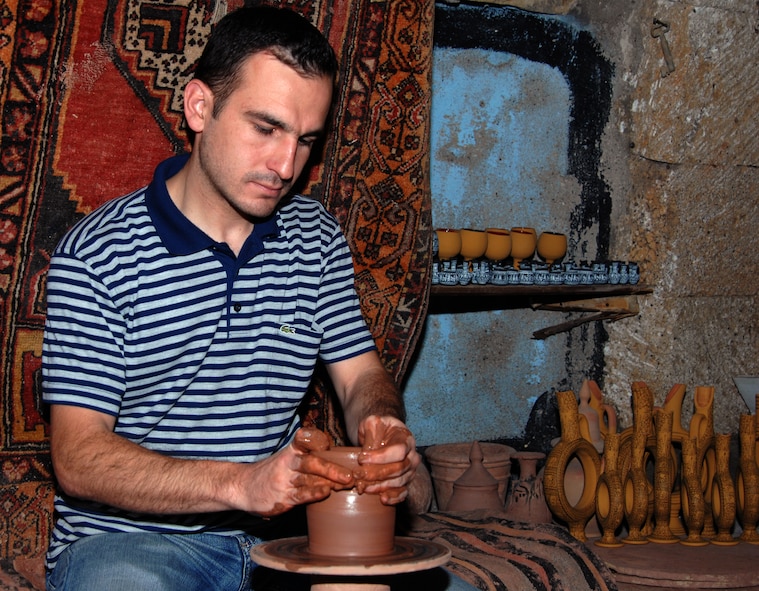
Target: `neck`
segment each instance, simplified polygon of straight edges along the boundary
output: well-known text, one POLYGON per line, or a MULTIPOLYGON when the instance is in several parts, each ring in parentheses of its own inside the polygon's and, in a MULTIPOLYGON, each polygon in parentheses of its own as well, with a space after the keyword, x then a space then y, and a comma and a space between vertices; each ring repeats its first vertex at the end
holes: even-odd
POLYGON ((253 230, 254 222, 246 217, 222 199, 210 199, 207 191, 195 190, 203 185, 191 179, 192 175, 187 165, 181 171, 167 181, 167 190, 172 200, 183 215, 216 242, 226 243, 235 254, 239 254, 244 243, 253 230))

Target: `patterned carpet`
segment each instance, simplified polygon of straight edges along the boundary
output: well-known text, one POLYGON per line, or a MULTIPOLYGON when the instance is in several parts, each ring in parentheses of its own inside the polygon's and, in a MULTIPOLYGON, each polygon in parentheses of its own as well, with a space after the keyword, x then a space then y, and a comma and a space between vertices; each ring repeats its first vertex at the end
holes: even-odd
POLYGON ((533 524, 510 521, 488 510, 457 513, 431 513, 415 517, 409 525, 410 536, 441 542, 452 550, 452 558, 446 567, 482 591, 617 591, 617 585, 611 572, 604 562, 569 534, 565 528, 551 524, 533 524))
MULTIPOLYGON (((0 384, 0 564, 5 571, 16 557, 35 556, 44 550, 50 529, 52 485, 44 407, 40 403, 40 359, 45 310, 45 272, 50 253, 66 229, 104 201, 147 183, 157 161, 186 148, 181 119, 181 88, 216 17, 242 4, 237 0, 0 0, 0 109, 3 129, 0 157, 0 384)), ((342 222, 356 260, 357 282, 366 316, 389 371, 401 381, 420 333, 427 306, 430 215, 427 144, 433 3, 428 0, 380 1, 282 0, 326 31, 343 64, 332 139, 325 146, 323 161, 311 168, 303 190, 324 202, 342 222)), ((305 412, 339 439, 341 435, 326 387, 317 387, 305 412)))

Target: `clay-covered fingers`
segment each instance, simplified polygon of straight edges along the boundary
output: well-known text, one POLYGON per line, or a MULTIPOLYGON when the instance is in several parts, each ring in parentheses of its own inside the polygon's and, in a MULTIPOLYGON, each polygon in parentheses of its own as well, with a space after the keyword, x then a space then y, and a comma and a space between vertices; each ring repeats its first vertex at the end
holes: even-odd
POLYGON ((351 470, 321 457, 316 452, 329 449, 330 443, 328 436, 324 432, 309 426, 304 426, 296 432, 291 446, 295 454, 292 467, 295 473, 291 483, 306 494, 309 488, 327 485, 332 490, 338 490, 352 487, 354 483, 354 478, 351 470))
POLYGON ((293 449, 300 454, 328 449, 330 446, 329 438, 326 433, 312 426, 308 425, 300 428, 295 433, 292 444, 293 449))
POLYGON ((328 496, 332 490, 339 490, 354 487, 355 480, 351 470, 319 457, 314 453, 329 448, 329 440, 326 434, 316 429, 308 428, 301 428, 296 433, 291 443, 270 457, 249 466, 254 475, 252 482, 246 488, 246 495, 253 511, 265 516, 281 514, 297 505, 318 501, 328 496))
POLYGON ((309 453, 300 456, 297 470, 298 474, 292 483, 298 486, 309 486, 316 482, 323 481, 327 483, 332 490, 339 490, 353 487, 355 481, 354 474, 350 469, 313 454, 309 453))
POLYGON ((380 493, 383 502, 387 504, 397 504, 407 497, 406 487, 414 476, 421 459, 416 450, 415 439, 403 422, 392 417, 370 416, 359 425, 359 436, 362 447, 362 452, 359 457, 360 466, 354 473, 357 479, 357 490, 372 493, 380 493))
POLYGON ((398 419, 390 417, 369 416, 360 423, 358 432, 359 440, 363 450, 362 456, 369 461, 368 458, 378 458, 378 461, 398 461, 407 455, 410 451, 415 449, 415 440, 413 435, 403 422, 398 419))

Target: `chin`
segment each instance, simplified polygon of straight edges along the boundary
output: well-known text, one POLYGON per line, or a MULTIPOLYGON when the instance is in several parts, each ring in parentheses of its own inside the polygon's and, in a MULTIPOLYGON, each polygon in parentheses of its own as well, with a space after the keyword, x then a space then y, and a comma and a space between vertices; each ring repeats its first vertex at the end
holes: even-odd
POLYGON ((269 217, 274 214, 281 200, 272 200, 272 203, 260 204, 256 204, 256 207, 247 208, 242 210, 247 217, 253 219, 264 219, 269 217))

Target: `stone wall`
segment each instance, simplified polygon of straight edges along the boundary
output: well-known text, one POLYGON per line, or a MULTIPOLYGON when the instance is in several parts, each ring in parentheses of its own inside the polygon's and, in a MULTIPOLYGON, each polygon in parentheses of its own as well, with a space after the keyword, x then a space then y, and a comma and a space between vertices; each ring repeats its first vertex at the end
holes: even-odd
POLYGON ((759 311, 756 304, 759 279, 755 238, 759 221, 759 95, 757 56, 759 52, 759 10, 753 0, 717 0, 609 2, 605 0, 585 0, 571 13, 590 27, 616 67, 613 109, 603 142, 604 175, 613 192, 611 258, 639 260, 644 282, 654 287, 654 294, 640 298, 640 316, 607 326, 603 391, 618 410, 623 426, 631 422, 629 399, 631 381, 647 381, 659 404, 675 382, 688 385, 683 421, 689 418, 695 386, 715 386, 715 428, 722 432, 737 432, 739 414, 748 412, 731 379, 734 374, 759 374, 759 311), (668 68, 662 38, 651 33, 664 34, 672 58, 668 68))

